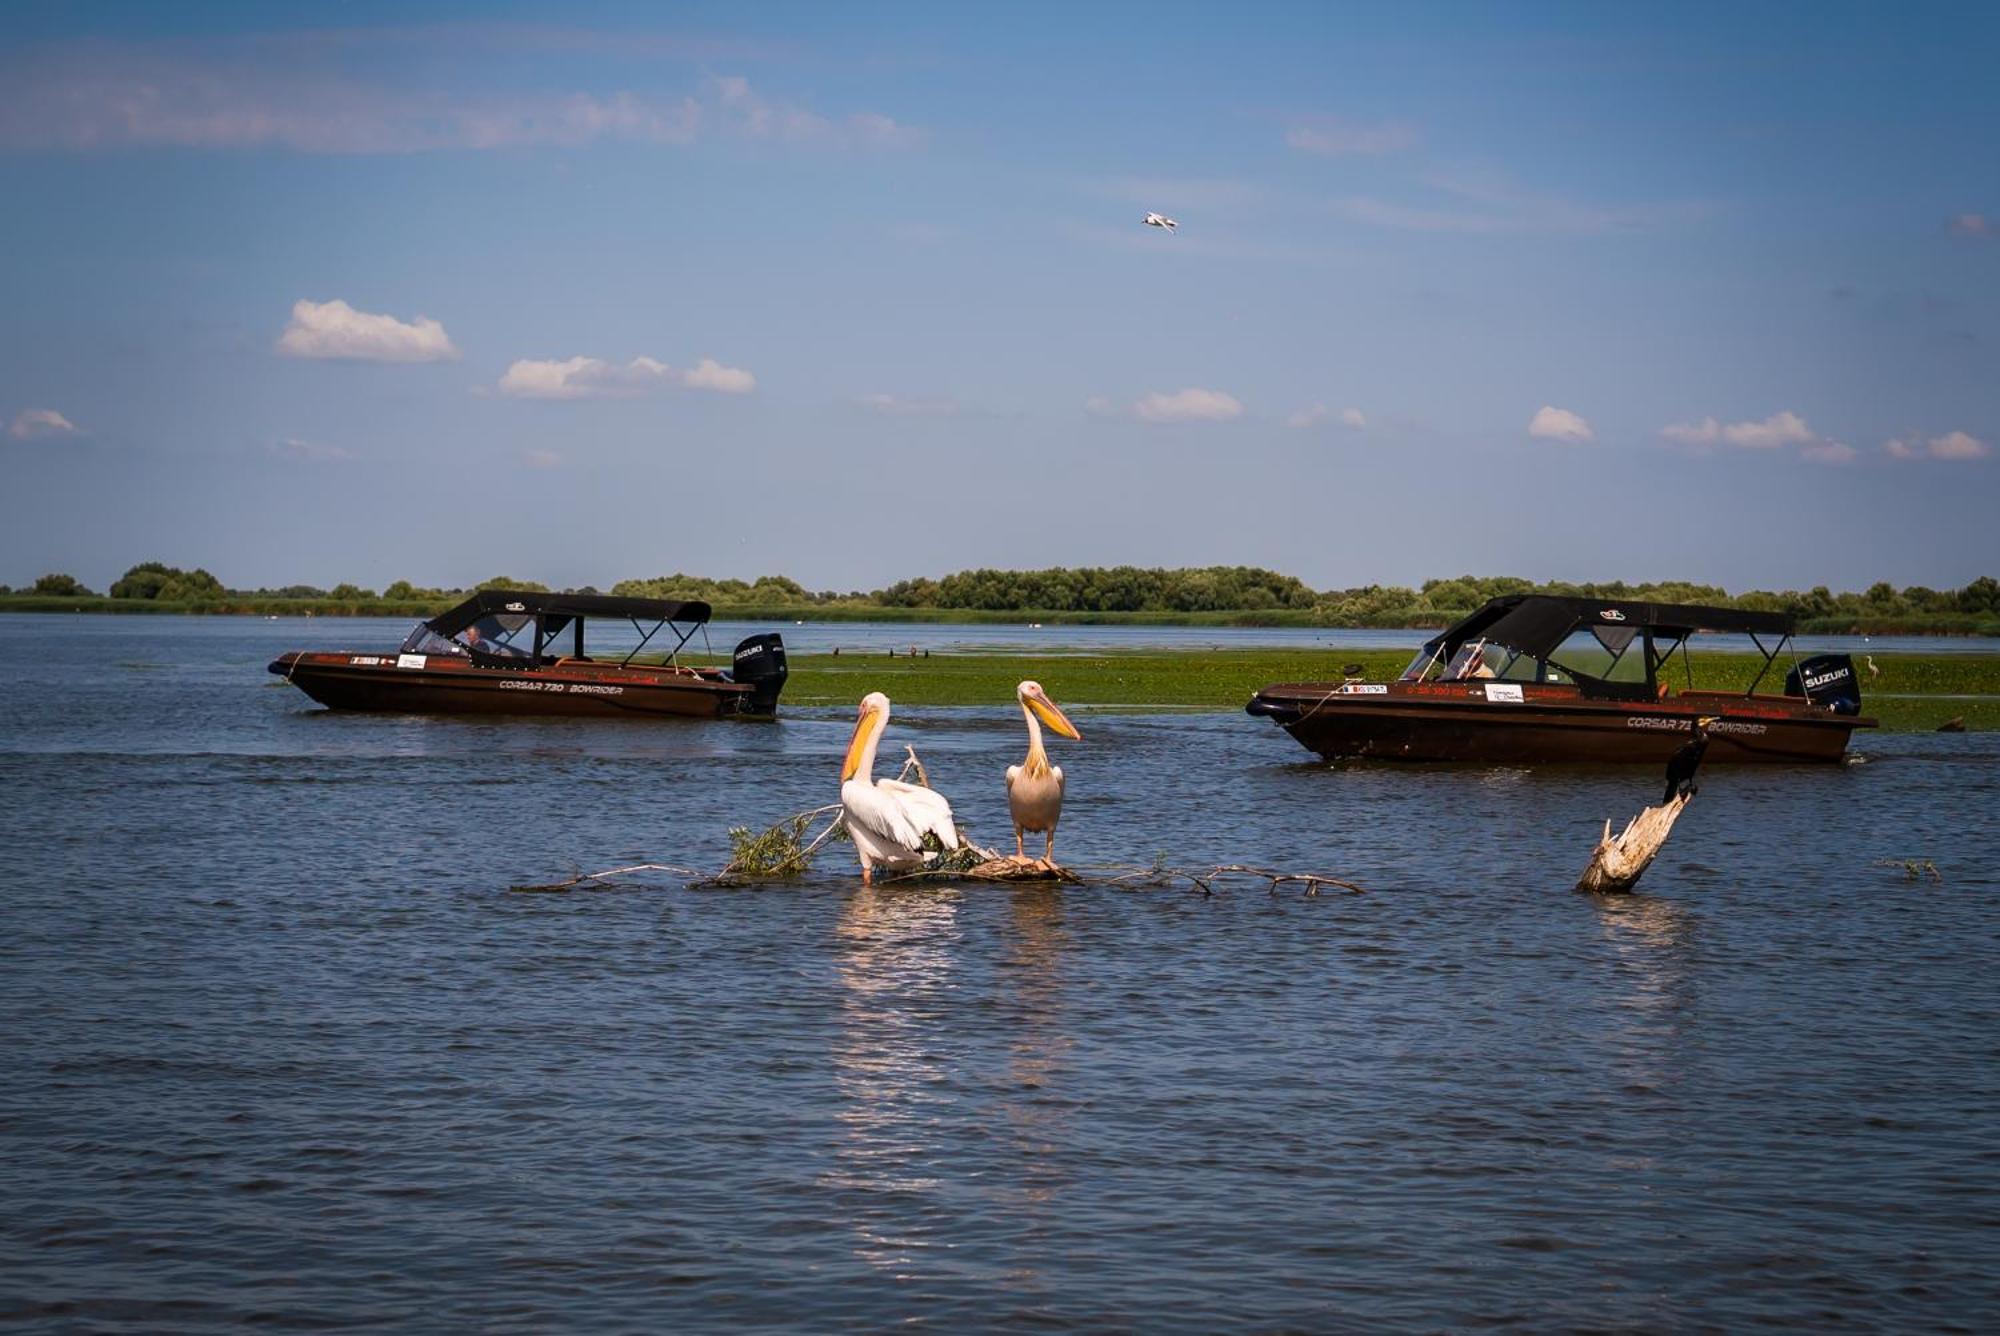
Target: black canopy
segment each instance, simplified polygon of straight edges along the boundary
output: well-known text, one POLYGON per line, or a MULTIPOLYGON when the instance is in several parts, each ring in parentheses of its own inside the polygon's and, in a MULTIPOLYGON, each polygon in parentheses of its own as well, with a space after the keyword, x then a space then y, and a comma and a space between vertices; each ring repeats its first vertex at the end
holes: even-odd
POLYGON ((1592 599, 1518 593, 1494 598, 1427 644, 1426 650, 1449 657, 1464 643, 1481 637, 1539 660, 1546 658, 1575 631, 1598 626, 1650 630, 1655 638, 1679 639, 1698 631, 1787 636, 1795 630, 1795 619, 1789 614, 1757 612, 1707 606, 1592 599))
POLYGON ((708 621, 712 611, 708 603, 587 594, 553 593, 506 590, 484 590, 426 623, 434 632, 449 638, 487 616, 499 614, 535 616, 551 629, 572 617, 609 616, 645 621, 698 625, 708 621))

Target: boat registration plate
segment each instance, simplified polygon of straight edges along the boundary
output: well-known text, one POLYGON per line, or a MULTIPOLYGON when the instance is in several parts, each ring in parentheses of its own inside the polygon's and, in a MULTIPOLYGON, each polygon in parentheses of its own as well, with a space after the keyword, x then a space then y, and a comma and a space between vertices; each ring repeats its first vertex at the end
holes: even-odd
POLYGON ((1484 686, 1485 697, 1489 702, 1524 703, 1522 687, 1518 684, 1489 683, 1484 686))

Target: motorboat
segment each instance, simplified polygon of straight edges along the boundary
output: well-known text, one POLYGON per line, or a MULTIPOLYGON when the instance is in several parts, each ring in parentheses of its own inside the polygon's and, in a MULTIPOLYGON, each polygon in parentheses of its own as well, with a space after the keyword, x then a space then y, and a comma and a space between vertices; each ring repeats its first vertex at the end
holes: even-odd
POLYGON ((1696 720, 1708 720, 1706 762, 1838 762, 1855 728, 1875 728, 1877 721, 1862 715, 1859 684, 1849 655, 1823 654, 1799 661, 1794 653, 1780 693, 1759 690, 1792 643, 1796 623, 1790 615, 1703 606, 1520 594, 1497 597, 1427 642, 1395 682, 1360 679, 1273 684, 1255 694, 1246 711, 1271 720, 1321 757, 1498 763, 1568 762, 1665 763, 1691 736, 1696 720), (1746 690, 1696 690, 1687 642, 1702 631, 1747 637, 1763 661, 1746 690), (1678 658, 1683 685, 1672 684, 1678 658))
POLYGON ((680 663, 690 638, 707 625, 712 609, 705 602, 504 590, 483 590, 441 615, 419 623, 393 651, 290 651, 267 666, 322 705, 342 710, 590 716, 594 717, 773 715, 788 671, 782 638, 773 632, 740 641, 727 668, 680 663), (630 623, 638 643, 626 653, 595 657, 585 650, 585 621, 610 618, 630 623), (658 636, 662 649, 646 652, 658 636))

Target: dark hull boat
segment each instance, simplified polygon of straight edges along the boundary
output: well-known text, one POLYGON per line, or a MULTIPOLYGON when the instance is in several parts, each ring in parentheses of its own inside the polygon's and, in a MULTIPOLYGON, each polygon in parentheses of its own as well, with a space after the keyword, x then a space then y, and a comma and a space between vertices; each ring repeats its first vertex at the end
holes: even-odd
POLYGON ((1789 617, 1728 609, 1516 595, 1494 600, 1429 643, 1396 682, 1342 681, 1276 684, 1256 693, 1247 712, 1273 720, 1309 749, 1325 757, 1496 763, 1589 762, 1663 764, 1689 739, 1696 719, 1708 719, 1706 762, 1836 762, 1843 756, 1853 729, 1876 726, 1861 714, 1857 681, 1846 655, 1823 655, 1792 667, 1782 695, 1755 691, 1793 633, 1789 617), (1660 675, 1678 651, 1685 663, 1687 638, 1698 629, 1747 634, 1765 656, 1762 670, 1746 692, 1675 690, 1660 675))
POLYGON ((396 652, 293 652, 281 655, 268 668, 329 708, 378 711, 610 717, 659 716, 706 717, 773 714, 787 673, 784 646, 776 633, 748 638, 736 647, 730 669, 688 666, 674 658, 711 612, 706 603, 515 591, 484 591, 450 611, 418 626, 396 652), (641 636, 640 645, 622 658, 593 659, 584 652, 584 621, 592 616, 628 619, 641 636), (636 657, 663 627, 672 627, 679 640, 660 663, 635 663, 636 657))

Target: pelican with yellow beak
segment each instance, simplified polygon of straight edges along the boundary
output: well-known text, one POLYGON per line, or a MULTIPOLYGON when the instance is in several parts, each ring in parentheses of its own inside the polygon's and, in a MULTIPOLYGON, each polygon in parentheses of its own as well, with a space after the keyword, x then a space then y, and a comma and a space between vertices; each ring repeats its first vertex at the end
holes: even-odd
POLYGON ((864 885, 871 885, 875 866, 896 870, 922 866, 927 860, 921 844, 926 834, 935 835, 944 850, 956 850, 960 845, 949 801, 932 789, 887 778, 873 779, 877 746, 890 717, 890 700, 877 691, 861 699, 857 722, 843 762, 841 796, 845 823, 858 852, 864 885))
POLYGON ((1080 734, 1038 683, 1031 680, 1018 683, 1016 696, 1025 717, 1030 747, 1023 764, 1007 767, 1006 778, 1010 812, 1017 836, 1017 854, 1025 859, 1025 831, 1046 832, 1044 861, 1052 861, 1054 833, 1061 814, 1064 780, 1062 768, 1051 765, 1043 746, 1041 722, 1067 739, 1080 739, 1080 734))

